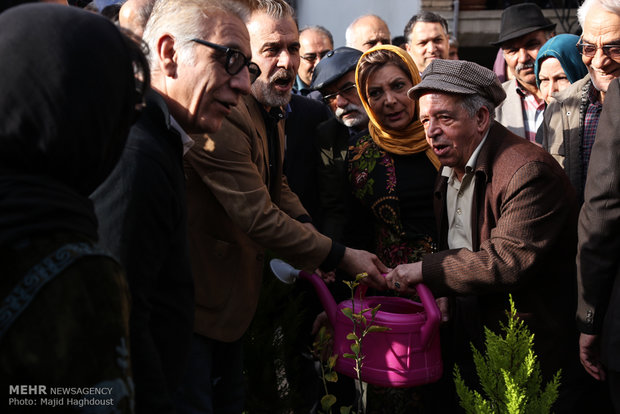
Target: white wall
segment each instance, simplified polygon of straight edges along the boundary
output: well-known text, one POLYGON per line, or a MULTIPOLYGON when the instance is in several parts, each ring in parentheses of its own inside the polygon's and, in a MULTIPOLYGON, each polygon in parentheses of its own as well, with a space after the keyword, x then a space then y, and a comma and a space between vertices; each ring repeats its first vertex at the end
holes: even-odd
POLYGON ((334 38, 335 47, 345 46, 345 32, 348 25, 356 18, 365 14, 376 14, 386 21, 391 33, 391 37, 402 35, 405 25, 412 16, 420 11, 421 5, 421 0, 297 0, 297 16, 300 29, 309 25, 321 25, 327 28, 332 34, 334 38))

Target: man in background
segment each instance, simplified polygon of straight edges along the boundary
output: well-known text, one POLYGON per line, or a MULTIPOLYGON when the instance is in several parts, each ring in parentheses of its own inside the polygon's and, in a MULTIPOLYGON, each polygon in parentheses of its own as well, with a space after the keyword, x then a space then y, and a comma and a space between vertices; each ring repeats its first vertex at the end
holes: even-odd
POLYGON ((406 49, 414 61, 420 73, 421 74, 431 61, 435 59, 449 59, 449 38, 447 21, 442 17, 432 12, 424 11, 413 16, 406 25, 404 31, 404 35, 407 40, 406 49))
POLYGON ((499 38, 493 44, 502 48, 508 71, 512 72, 516 78, 503 83, 503 87, 507 95, 505 101, 496 108, 496 120, 512 132, 529 140, 535 142, 536 133, 542 122, 545 103, 537 86, 534 65, 540 47, 554 34, 555 24, 545 18, 540 8, 535 3, 523 3, 508 7, 502 13, 502 17, 499 38))
POLYGON ((390 32, 386 22, 376 15, 363 15, 354 20, 347 28, 345 34, 346 46, 357 49, 363 52, 371 48, 376 45, 386 44, 390 44, 391 40, 390 32))

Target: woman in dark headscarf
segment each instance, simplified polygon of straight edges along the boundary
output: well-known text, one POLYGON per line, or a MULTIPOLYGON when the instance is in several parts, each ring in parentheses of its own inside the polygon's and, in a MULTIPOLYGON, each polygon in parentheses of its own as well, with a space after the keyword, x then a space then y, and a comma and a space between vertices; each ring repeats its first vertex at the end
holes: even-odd
POLYGON ((128 412, 132 406, 133 390, 128 362, 128 292, 120 265, 95 247, 97 236, 97 221, 88 195, 104 180, 118 160, 142 98, 142 87, 149 79, 146 61, 138 46, 126 37, 106 18, 75 8, 57 5, 33 4, 12 8, 0 14, 0 54, 3 64, 0 80, 0 261, 0 358, 1 386, 35 384, 49 387, 96 387, 81 397, 128 412))
POLYGON ((566 88, 571 84, 583 78, 588 72, 576 47, 580 37, 572 34, 560 34, 549 39, 539 50, 535 64, 535 71, 537 84, 541 92, 543 98, 548 105, 554 94, 566 88))

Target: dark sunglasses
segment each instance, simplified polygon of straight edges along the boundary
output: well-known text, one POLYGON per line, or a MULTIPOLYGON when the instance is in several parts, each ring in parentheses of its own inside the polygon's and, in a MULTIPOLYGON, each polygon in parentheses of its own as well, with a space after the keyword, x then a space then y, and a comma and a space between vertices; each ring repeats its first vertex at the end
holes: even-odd
POLYGON ((197 38, 193 38, 191 41, 214 49, 225 54, 226 58, 225 64, 224 66, 227 73, 234 76, 240 72, 245 67, 247 67, 250 75, 250 80, 252 84, 261 74, 260 69, 256 63, 250 61, 241 51, 221 45, 213 43, 197 38))
MULTIPOLYGON (((587 57, 594 57, 599 47, 593 44, 585 43, 580 39, 576 46, 580 54, 581 54, 587 57)), ((620 45, 615 45, 604 45, 600 47, 605 55, 614 60, 620 59, 620 45)))

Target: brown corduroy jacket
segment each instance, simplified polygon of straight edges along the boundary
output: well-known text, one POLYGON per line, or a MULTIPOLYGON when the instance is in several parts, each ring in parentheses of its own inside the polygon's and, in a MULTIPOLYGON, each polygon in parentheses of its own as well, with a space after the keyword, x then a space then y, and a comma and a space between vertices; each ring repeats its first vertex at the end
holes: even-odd
POLYGON ((496 331, 499 321, 506 323, 505 312, 508 308, 508 293, 512 294, 517 310, 535 336, 535 346, 544 372, 553 372, 564 365, 575 350, 575 270, 577 205, 574 191, 560 165, 543 149, 512 133, 497 122, 493 122, 486 140, 477 159, 474 196, 472 204, 473 251, 466 249, 448 249, 447 242, 448 225, 446 211, 446 200, 447 177, 438 176, 435 193, 435 210, 439 228, 440 252, 425 256, 423 263, 423 280, 436 296, 467 296, 475 298, 474 305, 462 310, 456 325, 467 338, 461 338, 465 344, 472 340, 477 343, 483 338, 482 324, 496 331))

